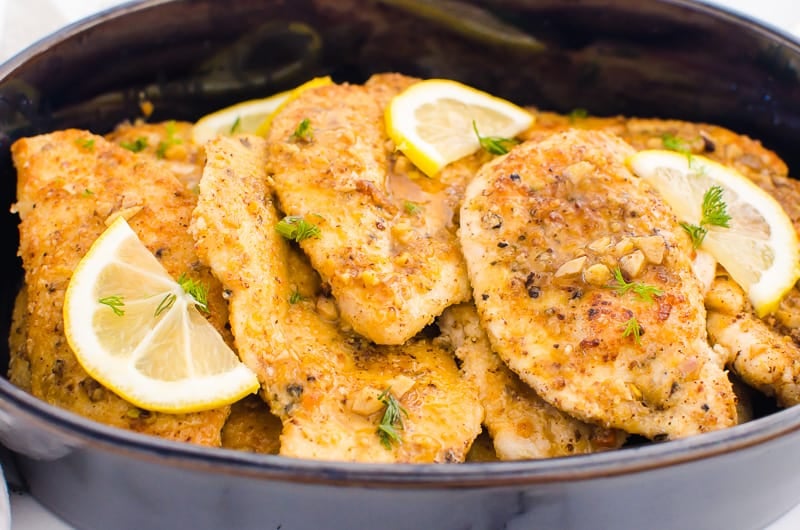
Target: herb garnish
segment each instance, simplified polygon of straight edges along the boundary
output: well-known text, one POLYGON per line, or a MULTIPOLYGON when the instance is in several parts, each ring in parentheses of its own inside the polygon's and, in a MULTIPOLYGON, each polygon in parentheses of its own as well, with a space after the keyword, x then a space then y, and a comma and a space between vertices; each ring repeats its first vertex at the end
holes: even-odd
POLYGON ((509 149, 520 142, 517 138, 507 138, 496 136, 480 136, 475 119, 472 123, 474 131, 482 148, 491 154, 500 155, 508 153, 509 149))
POLYGON ((584 108, 575 108, 568 115, 570 123, 574 123, 579 120, 584 119, 588 117, 588 111, 584 108))
POLYGON ((164 158, 168 149, 174 145, 182 144, 182 139, 175 136, 177 132, 175 121, 170 121, 165 124, 166 135, 167 134, 166 138, 159 143, 156 150, 156 155, 160 158, 164 158))
POLYGON ((613 273, 616 284, 611 286, 616 292, 622 295, 632 290, 642 301, 651 302, 653 301, 653 296, 661 296, 664 292, 655 286, 639 282, 629 282, 625 280, 619 267, 615 267, 613 273))
MULTIPOLYGON (((207 313, 209 312, 207 298, 207 294, 208 290, 206 286, 190 278, 184 273, 178 278, 178 283, 182 289, 194 299, 196 308, 201 311, 207 313)), ((161 301, 156 309, 154 317, 157 317, 172 307, 178 297, 173 293, 168 293, 161 301)))
POLYGON ((161 301, 157 307, 154 314, 155 317, 159 317, 163 313, 171 308, 174 304, 177 298, 177 296, 173 293, 167 293, 161 301))
POLYGON ((693 248, 698 248, 702 243, 708 231, 707 226, 717 226, 726 228, 730 227, 729 223, 732 218, 727 212, 727 205, 722 198, 723 188, 718 185, 713 185, 704 193, 702 205, 702 215, 699 225, 696 225, 684 222, 680 223, 682 227, 689 235, 692 240, 693 248))
POLYGON ((294 290, 291 294, 289 298, 289 303, 293 305, 302 301, 306 300, 306 297, 301 294, 298 290, 294 290))
POLYGON ((310 120, 308 118, 304 118, 298 125, 297 127, 290 137, 290 140, 309 142, 313 139, 313 130, 311 126, 310 120))
POLYGON ((403 206, 405 212, 411 215, 414 215, 418 213, 422 210, 422 207, 418 204, 408 200, 405 200, 403 206))
POLYGON ((207 313, 209 312, 207 296, 208 294, 208 288, 203 284, 190 278, 184 273, 179 277, 178 282, 185 292, 192 296, 194 298, 196 307, 201 311, 207 313))
POLYGON ((234 134, 234 133, 238 132, 241 127, 241 117, 237 116, 229 131, 230 134, 234 134))
POLYGON ((120 146, 135 153, 143 151, 148 146, 148 142, 147 137, 141 136, 132 141, 124 141, 120 142, 120 146))
POLYGON ((277 223, 275 227, 280 235, 289 240, 299 242, 303 240, 319 236, 320 230, 318 226, 305 220, 302 216, 286 216, 277 223))
POLYGON ((125 305, 122 297, 117 295, 101 298, 97 301, 100 303, 109 306, 117 316, 124 316, 124 310, 120 308, 125 305))
POLYGON ((95 143, 95 138, 80 138, 75 140, 75 143, 80 147, 89 151, 93 151, 95 143))
POLYGON ((386 407, 376 432, 380 439, 382 445, 388 450, 391 449, 392 442, 401 443, 401 438, 397 430, 403 430, 402 415, 408 416, 407 412, 390 392, 391 387, 389 387, 378 396, 378 400, 386 407))
POLYGON ((631 317, 625 324, 625 327, 623 333, 623 337, 633 336, 633 338, 636 344, 640 344, 641 335, 643 334, 643 330, 641 326, 635 317, 631 317))
POLYGON ((691 149, 685 142, 674 135, 669 133, 662 134, 662 144, 664 148, 670 150, 689 155, 691 153, 691 149))

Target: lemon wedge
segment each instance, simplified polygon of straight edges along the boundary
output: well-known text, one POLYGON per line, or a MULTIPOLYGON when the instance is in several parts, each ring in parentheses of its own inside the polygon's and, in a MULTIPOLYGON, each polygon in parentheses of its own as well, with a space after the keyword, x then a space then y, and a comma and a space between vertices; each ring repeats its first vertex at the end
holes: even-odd
POLYGON ((512 138, 530 127, 534 119, 533 115, 524 109, 510 102, 455 81, 442 79, 429 79, 414 84, 393 98, 385 112, 385 121, 388 134, 399 149, 426 175, 433 177, 446 165, 471 154, 481 148, 479 137, 512 138))
POLYGON ((281 102, 265 117, 256 129, 255 134, 265 137, 275 116, 279 114, 287 104, 296 99, 306 90, 322 86, 333 84, 332 79, 328 76, 314 78, 286 92, 286 97, 282 98, 281 102))
POLYGON ((763 316, 775 310, 786 292, 793 286, 800 276, 800 253, 797 234, 789 217, 777 201, 750 180, 733 169, 701 156, 683 154, 666 150, 645 150, 632 155, 627 162, 633 173, 652 185, 673 210, 688 232, 701 227, 699 247, 711 254, 746 292, 757 314, 763 316), (703 206, 715 202, 714 193, 718 196, 716 215, 723 223, 710 222, 709 208, 703 206))
POLYGON ((259 127, 264 121, 289 95, 290 91, 285 91, 266 98, 249 100, 234 104, 201 117, 194 125, 192 129, 192 141, 200 146, 219 135, 224 135, 256 133, 259 127))
POLYGON ((144 245, 121 215, 96 240, 76 268, 67 288, 63 310, 66 337, 79 362, 92 377, 124 399, 143 409, 172 413, 184 413, 210 409, 231 403, 259 389, 259 383, 254 373, 242 363, 216 330, 197 309, 199 301, 173 279, 144 245))

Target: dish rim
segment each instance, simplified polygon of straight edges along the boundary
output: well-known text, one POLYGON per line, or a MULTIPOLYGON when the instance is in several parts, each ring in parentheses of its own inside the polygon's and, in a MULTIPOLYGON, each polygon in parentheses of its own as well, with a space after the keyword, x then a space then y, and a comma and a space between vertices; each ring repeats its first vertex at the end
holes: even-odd
MULTIPOLYGON (((790 407, 733 427, 680 439, 596 453, 535 460, 461 463, 453 465, 433 464, 381 464, 311 460, 228 449, 206 447, 159 438, 105 425, 47 403, 16 387, 4 375, 0 380, 0 414, 34 427, 38 435, 48 431, 59 434, 57 439, 69 447, 96 448, 122 456, 130 456, 160 464, 261 479, 289 482, 348 486, 458 488, 507 486, 617 477, 696 461, 746 450, 800 431, 800 407, 790 407)), ((69 24, 39 39, 0 64, 0 83, 19 68, 44 53, 51 47, 113 19, 173 2, 173 0, 129 0, 69 24)), ((800 57, 800 38, 786 31, 742 13, 700 0, 658 0, 663 4, 687 8, 717 20, 726 20, 766 35, 774 42, 789 45, 800 57)), ((12 423, 0 416, 4 423, 12 423)))

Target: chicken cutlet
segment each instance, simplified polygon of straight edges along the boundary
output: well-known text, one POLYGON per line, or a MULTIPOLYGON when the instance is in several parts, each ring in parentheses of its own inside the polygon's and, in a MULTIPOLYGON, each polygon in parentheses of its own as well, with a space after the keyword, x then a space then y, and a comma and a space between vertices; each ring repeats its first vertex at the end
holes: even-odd
MULTIPOLYGON (((394 148, 387 136, 384 124, 384 110, 392 94, 401 91, 404 85, 400 75, 374 78, 366 85, 328 85, 304 91, 274 118, 268 137, 270 148, 268 166, 282 210, 288 216, 300 216, 318 227, 320 233, 299 242, 315 268, 330 287, 339 307, 342 322, 377 344, 401 345, 417 334, 448 306, 468 299, 470 295, 465 266, 459 251, 454 220, 460 195, 449 181, 434 182, 413 170, 406 159, 392 154, 394 148)), ((464 180, 464 173, 457 170, 450 174, 453 181, 464 180)))
POLYGON ((260 397, 252 395, 244 398, 231 405, 231 412, 222 430, 222 447, 226 449, 245 451, 264 454, 278 454, 280 446, 280 437, 282 426, 281 420, 271 413, 267 405, 260 397))
POLYGON ((245 136, 234 138, 219 137, 206 145, 207 164, 200 185, 200 195, 191 226, 200 256, 209 264, 230 295, 230 320, 237 348, 243 361, 255 371, 262 383, 262 396, 283 423, 280 445, 280 455, 325 460, 387 462, 463 462, 471 443, 481 430, 483 411, 471 387, 463 383, 451 354, 428 339, 414 339, 401 346, 378 346, 355 334, 343 333, 337 324, 338 310, 303 254, 280 236, 275 228, 280 218, 272 200, 266 170, 267 145, 261 138, 245 136))
MULTIPOLYGON (((657 149, 666 147, 705 156, 740 172, 774 197, 790 217, 796 230, 800 233, 800 181, 789 177, 787 166, 780 157, 757 140, 716 125, 675 120, 611 117, 579 117, 534 111, 537 118, 532 128, 525 133, 526 137, 541 139, 553 132, 575 127, 583 129, 601 129, 617 135, 637 149, 657 149)), ((775 313, 761 320, 755 315, 740 288, 727 278, 723 269, 706 298, 706 305, 709 311, 708 328, 712 340, 732 350, 731 368, 742 376, 743 380, 770 395, 776 396, 780 404, 787 405, 796 404, 798 399, 795 379, 800 382, 800 368, 797 364, 800 357, 800 290, 796 285, 784 297, 775 313), (795 344, 788 344, 786 336, 792 337, 795 344)), ((710 279, 714 279, 714 266, 711 262, 710 279)))
POLYGON ((485 411, 484 424, 491 436, 497 457, 502 460, 537 459, 588 453, 618 448, 626 441, 626 434, 622 431, 608 429, 584 423, 571 417, 542 400, 532 389, 518 378, 491 349, 488 338, 480 325, 478 314, 473 304, 467 303, 449 307, 437 321, 443 336, 449 341, 461 363, 461 372, 477 389, 485 411))
POLYGON ((139 120, 132 122, 124 122, 120 124, 112 131, 105 135, 106 139, 128 150, 161 161, 189 190, 195 190, 201 176, 204 159, 202 147, 193 143, 192 136, 193 123, 189 122, 172 120, 163 122, 149 123, 139 120))
POLYGON ((606 132, 573 130, 552 135, 540 142, 526 142, 514 148, 507 156, 484 166, 468 187, 461 213, 461 241, 480 318, 494 350, 538 395, 554 406, 579 419, 656 439, 672 439, 736 424, 736 400, 720 354, 708 345, 701 287, 690 266, 691 243, 667 206, 624 166, 624 158, 634 152, 631 146, 606 132))
POLYGON ((227 309, 220 286, 194 253, 192 240, 187 230, 195 198, 163 165, 154 163, 89 132, 72 129, 18 140, 12 146, 12 158, 18 174, 17 201, 12 209, 21 217, 19 255, 22 259, 27 290, 27 328, 26 349, 30 363, 31 393, 45 401, 105 424, 176 440, 214 446, 220 446, 220 431, 229 411, 229 407, 191 414, 171 415, 139 410, 93 380, 82 368, 65 340, 62 310, 65 292, 75 266, 113 218, 123 214, 143 242, 175 278, 184 273, 209 286, 208 303, 211 313, 210 321, 226 337, 227 309))
POLYGON ((708 314, 707 325, 710 339, 715 343, 724 346, 730 353, 728 365, 745 383, 769 396, 774 396, 780 406, 791 406, 800 403, 800 348, 789 335, 784 335, 756 316, 742 288, 720 267, 719 271, 705 299, 708 314))
POLYGON ((28 304, 27 297, 27 287, 23 286, 17 294, 12 311, 12 319, 9 336, 9 359, 8 378, 11 383, 27 392, 31 392, 31 378, 30 361, 27 349, 28 304))

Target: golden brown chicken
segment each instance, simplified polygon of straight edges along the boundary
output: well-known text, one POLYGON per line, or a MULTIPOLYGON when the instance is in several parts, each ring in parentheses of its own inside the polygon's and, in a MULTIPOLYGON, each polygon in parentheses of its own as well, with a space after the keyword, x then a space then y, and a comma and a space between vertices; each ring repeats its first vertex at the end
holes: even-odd
POLYGON ((629 145, 608 133, 574 130, 517 146, 505 157, 483 167, 468 188, 461 214, 461 240, 480 317, 495 352, 545 400, 576 418, 656 439, 676 438, 736 424, 735 398, 720 355, 708 346, 701 287, 690 266, 691 243, 666 205, 627 170, 623 159, 634 151, 629 145))
POLYGON ((434 183, 412 170, 405 159, 394 156, 384 126, 384 109, 392 94, 398 92, 404 84, 399 75, 373 79, 366 85, 328 85, 305 91, 283 109, 273 121, 268 137, 271 145, 268 163, 282 211, 289 216, 301 216, 318 227, 319 233, 300 242, 315 268, 330 287, 339 307, 343 321, 360 334, 379 344, 402 344, 418 333, 448 306, 469 299, 469 291, 464 264, 459 252, 453 219, 459 196, 448 196, 448 182, 434 183))
POLYGON ((209 286, 208 300, 212 322, 224 335, 227 313, 220 286, 197 258, 187 229, 195 198, 163 165, 152 162, 86 131, 68 130, 18 140, 12 147, 12 157, 18 173, 17 201, 13 208, 21 217, 19 254, 22 258, 27 290, 27 306, 23 317, 27 323, 26 351, 30 362, 31 392, 41 399, 102 423, 177 440, 215 446, 220 446, 220 431, 230 407, 195 414, 175 415, 146 412, 132 406, 90 378, 79 364, 64 338, 62 310, 65 291, 75 266, 114 216, 125 215, 143 242, 175 278, 184 272, 209 286))
POLYGON ((295 250, 275 231, 279 218, 272 199, 265 172, 266 143, 258 137, 218 138, 206 145, 207 163, 200 185, 200 199, 191 225, 199 253, 221 280, 230 296, 230 320, 240 358, 258 374, 263 386, 263 397, 283 423, 280 455, 327 460, 387 462, 462 462, 473 440, 479 434, 483 411, 471 387, 462 382, 451 354, 426 339, 414 339, 399 347, 377 346, 358 335, 343 333, 337 325, 338 312, 304 257, 290 257, 295 250))
POLYGON ((484 423, 492 439, 496 455, 502 460, 511 460, 545 458, 587 453, 618 448, 626 441, 626 433, 584 423, 571 417, 542 400, 531 388, 517 377, 491 349, 488 338, 481 327, 475 307, 471 304, 461 304, 448 308, 437 321, 442 334, 455 350, 455 354, 461 361, 461 371, 466 380, 476 387, 485 410, 484 423))

